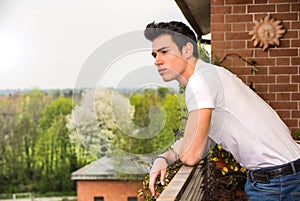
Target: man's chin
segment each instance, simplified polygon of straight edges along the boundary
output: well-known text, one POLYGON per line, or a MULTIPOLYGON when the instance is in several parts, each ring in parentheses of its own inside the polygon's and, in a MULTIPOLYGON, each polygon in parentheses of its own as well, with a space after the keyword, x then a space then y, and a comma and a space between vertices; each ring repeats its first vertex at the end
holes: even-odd
POLYGON ((173 80, 174 79, 162 78, 164 82, 169 82, 173 80))

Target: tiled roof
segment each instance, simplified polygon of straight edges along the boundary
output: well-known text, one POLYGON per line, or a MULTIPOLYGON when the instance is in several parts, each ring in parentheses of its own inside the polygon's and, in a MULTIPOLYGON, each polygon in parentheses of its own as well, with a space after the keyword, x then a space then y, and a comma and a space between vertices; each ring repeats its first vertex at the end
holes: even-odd
MULTIPOLYGON (((148 166, 142 165, 137 162, 132 161, 130 158, 124 157, 103 157, 91 163, 72 173, 71 178, 73 180, 121 180, 118 174, 120 172, 129 175, 143 175, 149 172, 150 170, 148 166)), ((126 176, 124 176, 124 179, 126 179, 126 176)))
POLYGON ((71 178, 73 180, 116 180, 116 174, 117 172, 111 168, 109 168, 106 162, 107 158, 101 158, 97 160, 72 173, 71 178))

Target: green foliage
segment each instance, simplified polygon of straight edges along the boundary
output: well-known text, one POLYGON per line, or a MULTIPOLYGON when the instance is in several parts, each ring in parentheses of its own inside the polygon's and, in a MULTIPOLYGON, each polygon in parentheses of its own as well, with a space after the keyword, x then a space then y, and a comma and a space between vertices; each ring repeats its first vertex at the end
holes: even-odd
MULTIPOLYGON (((168 185, 172 179, 176 174, 182 165, 182 163, 178 162, 177 162, 173 164, 169 166, 168 165, 167 172, 165 182, 166 182, 164 186, 161 185, 160 181, 160 177, 157 178, 155 187, 155 191, 159 194, 163 192, 163 191, 168 185)), ((139 197, 143 197, 144 201, 155 201, 156 199, 152 196, 150 191, 149 188, 149 175, 146 175, 143 182, 143 187, 138 191, 138 195, 139 197)))
POLYGON ((8 97, 1 97, 0 108, 0 144, 1 142, 0 151, 0 193, 27 192, 68 191, 75 191, 75 184, 70 179, 70 173, 84 165, 83 159, 79 158, 77 152, 75 152, 68 138, 68 130, 66 127, 66 115, 70 113, 72 108, 72 102, 70 98, 49 96, 48 94, 38 89, 33 89, 29 91, 15 94, 8 97))
POLYGON ((210 63, 210 57, 208 52, 205 47, 206 44, 201 44, 200 40, 198 43, 198 57, 204 61, 210 63))
POLYGON ((40 178, 42 184, 40 187, 42 192, 47 192, 49 189, 49 185, 53 186, 52 191, 66 191, 72 189, 73 184, 71 180, 69 175, 65 174, 64 171, 70 172, 75 169, 69 166, 77 161, 69 161, 75 159, 74 155, 73 148, 69 140, 68 135, 68 130, 66 126, 66 115, 71 114, 72 106, 72 100, 62 97, 60 97, 48 104, 43 112, 43 116, 40 120, 40 136, 37 145, 38 151, 40 154, 38 159, 40 167, 40 172, 44 175, 40 178))
POLYGON ((216 162, 218 162, 224 164, 221 171, 223 175, 225 175, 229 173, 230 171, 237 172, 241 172, 243 175, 246 171, 246 168, 241 166, 234 158, 232 154, 231 153, 224 150, 220 145, 216 145, 210 152, 210 160, 216 162))
POLYGON ((183 98, 181 95, 174 93, 169 89, 163 88, 159 88, 156 90, 151 90, 147 89, 141 93, 136 93, 132 95, 130 101, 133 106, 134 104, 135 111, 133 120, 134 124, 143 128, 150 128, 148 129, 142 129, 142 133, 145 139, 135 139, 134 145, 138 144, 141 146, 134 146, 140 150, 130 150, 136 153, 157 153, 162 151, 169 147, 173 143, 175 139, 174 135, 174 131, 178 130, 181 126, 181 121, 178 121, 182 111, 180 109, 182 104, 183 98))
POLYGON ((300 140, 300 127, 296 132, 292 134, 293 138, 296 140, 300 140))

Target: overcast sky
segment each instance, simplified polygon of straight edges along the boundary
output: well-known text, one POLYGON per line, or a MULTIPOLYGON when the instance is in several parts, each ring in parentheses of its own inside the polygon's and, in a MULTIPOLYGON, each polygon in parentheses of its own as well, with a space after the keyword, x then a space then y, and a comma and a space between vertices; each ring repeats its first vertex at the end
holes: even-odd
MULTIPOLYGON (((129 1, 119 0, 0 0, 0 89, 20 89, 36 87, 43 88, 73 88, 76 84, 78 78, 86 63, 88 63, 89 57, 106 43, 110 43, 121 35, 125 35, 129 32, 141 30, 150 22, 155 21, 163 21, 178 20, 187 23, 183 15, 174 0, 131 0, 129 1)), ((145 73, 143 69, 154 62, 149 53, 139 52, 138 51, 113 62, 110 68, 102 69, 106 72, 102 78, 96 83, 106 85, 117 85, 121 82, 126 82, 130 85, 147 78, 155 79, 157 83, 160 78, 158 74, 152 75, 152 71, 157 72, 153 69, 145 73), (118 68, 116 64, 123 65, 129 66, 123 73, 116 74, 118 68), (123 79, 125 75, 132 74, 127 81, 123 79), (130 69, 137 69, 134 74, 130 69), (111 73, 110 69, 115 69, 111 73)))

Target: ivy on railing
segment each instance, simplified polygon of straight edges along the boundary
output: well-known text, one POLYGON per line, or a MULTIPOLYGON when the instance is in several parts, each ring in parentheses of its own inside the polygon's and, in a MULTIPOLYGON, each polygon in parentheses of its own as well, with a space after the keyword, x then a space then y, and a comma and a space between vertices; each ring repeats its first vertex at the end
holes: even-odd
POLYGON ((217 167, 216 162, 209 158, 204 169, 206 176, 206 185, 203 186, 204 195, 202 200, 209 201, 215 201, 219 200, 228 201, 239 201, 248 200, 243 190, 244 185, 246 180, 246 176, 244 172, 240 171, 228 170, 224 175, 224 170, 217 167))
MULTIPOLYGON (((168 185, 172 179, 176 174, 182 165, 182 163, 178 161, 178 162, 175 163, 169 166, 168 165, 167 172, 165 182, 166 182, 164 186, 163 187, 160 183, 160 177, 157 178, 157 181, 155 187, 155 191, 159 194, 161 194, 165 188, 167 188, 168 185)), ((146 175, 144 181, 143 180, 143 185, 141 189, 139 189, 138 194, 139 197, 143 197, 143 200, 146 201, 154 201, 156 200, 152 195, 149 189, 149 175, 146 175)))

